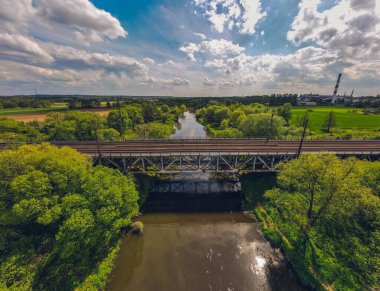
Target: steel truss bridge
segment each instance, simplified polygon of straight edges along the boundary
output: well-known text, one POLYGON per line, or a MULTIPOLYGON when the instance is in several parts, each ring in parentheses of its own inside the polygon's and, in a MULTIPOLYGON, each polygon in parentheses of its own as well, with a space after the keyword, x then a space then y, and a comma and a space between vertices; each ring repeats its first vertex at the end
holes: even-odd
MULTIPOLYGON (((82 153, 89 155, 94 159, 94 163, 99 163, 117 168, 124 172, 145 173, 156 173, 167 174, 193 172, 231 173, 260 172, 278 172, 277 164, 296 158, 298 153, 300 140, 280 140, 250 139, 165 139, 163 140, 132 140, 121 142, 100 142, 90 141, 52 142, 52 144, 60 147, 67 146, 71 147, 82 153)), ((305 140, 302 146, 302 153, 333 153, 342 158, 355 157, 362 159, 375 160, 380 160, 380 140, 305 140)), ((0 150, 4 149, 6 144, 0 144, 0 150)))

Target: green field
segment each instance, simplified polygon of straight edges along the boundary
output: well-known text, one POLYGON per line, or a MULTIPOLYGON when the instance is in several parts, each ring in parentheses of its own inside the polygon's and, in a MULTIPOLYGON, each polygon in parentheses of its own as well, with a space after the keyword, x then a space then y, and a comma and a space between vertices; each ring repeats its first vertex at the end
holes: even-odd
POLYGON ((21 114, 26 114, 43 113, 47 113, 53 111, 57 111, 67 109, 67 104, 65 103, 55 103, 49 108, 13 108, 5 109, 1 108, 0 111, 0 116, 12 115, 21 114))
POLYGON ((336 119, 337 123, 336 128, 341 129, 350 130, 348 129, 357 130, 380 130, 380 115, 373 114, 365 115, 364 116, 363 109, 359 108, 344 107, 330 106, 315 106, 311 107, 293 107, 292 112, 292 119, 291 123, 294 124, 297 118, 308 112, 310 124, 309 125, 310 130, 314 133, 322 133, 323 124, 327 116, 330 111, 334 111, 336 115, 336 119))

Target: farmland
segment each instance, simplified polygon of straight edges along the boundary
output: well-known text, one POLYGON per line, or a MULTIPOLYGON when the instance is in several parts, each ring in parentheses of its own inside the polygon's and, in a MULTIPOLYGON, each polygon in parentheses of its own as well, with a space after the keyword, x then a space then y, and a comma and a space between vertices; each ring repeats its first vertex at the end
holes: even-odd
MULTIPOLYGON (((55 112, 66 112, 69 110, 66 103, 55 103, 49 108, 20 108, 0 109, 0 117, 5 117, 16 120, 21 122, 40 121, 44 121, 48 113, 55 112)), ((103 116, 108 114, 109 110, 105 108, 93 109, 78 109, 81 111, 88 111, 95 112, 103 116)))
POLYGON ((336 128, 344 130, 376 130, 380 129, 380 115, 376 114, 370 114, 366 115, 363 113, 363 109, 359 108, 346 107, 330 106, 320 106, 316 107, 293 107, 292 112, 292 117, 291 124, 295 124, 297 119, 306 113, 308 114, 309 118, 309 127, 312 132, 316 134, 322 133, 323 124, 327 116, 330 111, 334 111, 336 115, 336 119, 337 123, 336 128))

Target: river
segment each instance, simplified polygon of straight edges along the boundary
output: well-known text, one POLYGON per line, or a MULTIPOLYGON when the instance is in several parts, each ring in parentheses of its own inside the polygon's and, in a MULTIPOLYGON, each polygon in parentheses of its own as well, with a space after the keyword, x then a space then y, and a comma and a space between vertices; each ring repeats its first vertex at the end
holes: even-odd
MULTIPOLYGON (((132 291, 183 291, 224 290, 228 291, 237 290, 304 290, 299 284, 291 268, 284 260, 281 253, 272 247, 263 237, 257 224, 253 223, 238 211, 226 211, 222 212, 172 213, 146 213, 138 219, 144 223, 144 233, 141 237, 129 233, 123 240, 118 258, 107 289, 113 291, 125 290, 132 291)), ((203 127, 196 120, 193 114, 186 112, 184 118, 180 119, 180 125, 173 137, 207 137, 203 127)), ((160 205, 165 202, 165 196, 160 195, 157 199, 153 194, 152 202, 160 205)), ((207 196, 207 189, 200 193, 195 193, 195 200, 207 196)), ((186 196, 188 210, 194 209, 194 202, 186 196)), ((180 201, 185 198, 179 193, 172 193, 170 200, 176 197, 180 201)), ((207 199, 202 201, 206 209, 213 202, 207 199)), ((210 176, 204 176, 199 179, 210 179, 210 183, 216 183, 210 176)), ((225 205, 232 205, 237 206, 227 199, 225 205)), ((189 185, 193 184, 194 176, 189 178, 189 185)), ((237 194, 236 199, 242 199, 237 194)))

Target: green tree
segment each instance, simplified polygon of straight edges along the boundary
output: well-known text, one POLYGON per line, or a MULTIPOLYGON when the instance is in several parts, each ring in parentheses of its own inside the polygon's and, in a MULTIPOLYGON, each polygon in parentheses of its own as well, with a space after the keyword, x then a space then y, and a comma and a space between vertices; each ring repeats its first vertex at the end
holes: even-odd
POLYGON ((378 289, 380 280, 380 255, 377 249, 380 244, 380 199, 376 194, 377 188, 376 175, 369 178, 369 173, 378 167, 377 163, 364 162, 353 159, 340 159, 333 155, 316 155, 308 154, 285 164, 281 165, 282 170, 277 179, 278 188, 266 192, 265 206, 275 221, 277 226, 286 238, 286 250, 291 257, 299 272, 304 275, 306 270, 311 270, 330 285, 335 290, 343 290, 378 289))
POLYGON ((0 244, 2 251, 0 257, 0 283, 11 289, 24 290, 19 287, 24 285, 26 289, 51 290, 61 285, 62 289, 74 289, 96 267, 97 263, 107 256, 110 247, 114 246, 120 237, 122 228, 126 227, 138 212, 138 194, 132 177, 123 175, 119 171, 99 166, 93 168, 89 159, 72 149, 65 147, 60 149, 46 144, 21 146, 18 150, 8 150, 0 153, 0 225, 1 229, 0 244))
POLYGON ((237 138, 242 137, 242 134, 238 129, 234 128, 225 128, 225 129, 217 131, 215 134, 215 137, 222 138, 237 138))
POLYGON ((298 226, 302 233, 306 242, 308 242, 310 231, 314 229, 318 222, 325 217, 327 212, 333 211, 334 205, 339 205, 342 199, 350 199, 358 195, 363 188, 355 175, 355 165, 353 159, 341 160, 333 155, 312 155, 307 154, 286 164, 281 165, 282 170, 278 178, 278 182, 280 189, 270 191, 265 195, 274 200, 286 215, 289 215, 298 226))
POLYGON ((132 129, 135 129, 136 126, 144 122, 144 118, 142 112, 142 108, 138 106, 130 105, 129 105, 125 107, 125 109, 128 114, 128 116, 130 120, 132 129))
POLYGON ((250 137, 266 137, 269 131, 271 131, 271 137, 279 136, 282 128, 285 122, 284 122, 283 118, 278 116, 274 116, 271 123, 271 114, 265 113, 261 113, 259 114, 253 114, 249 115, 241 121, 239 128, 245 136, 250 137))
POLYGON ((327 116, 325 120, 323 125, 323 129, 327 132, 330 133, 331 129, 332 128, 336 126, 336 116, 334 111, 330 111, 327 116))
POLYGON ((155 123, 150 123, 139 127, 140 136, 146 138, 161 139, 169 137, 173 132, 173 128, 169 125, 153 122, 155 123))
POLYGON ((119 132, 121 136, 125 136, 124 135, 127 129, 130 125, 131 121, 126 110, 121 110, 123 109, 119 108, 118 109, 110 111, 107 117, 107 125, 111 128, 115 129, 119 132))
POLYGON ((142 115, 145 123, 151 122, 155 120, 156 114, 156 108, 155 104, 154 104, 150 102, 147 102, 142 104, 142 115))
POLYGON ((235 128, 239 127, 240 123, 240 122, 244 117, 245 119, 245 114, 243 110, 241 109, 236 109, 236 110, 232 112, 230 117, 229 120, 229 124, 230 126, 235 128))
POLYGON ((292 114, 292 107, 290 103, 285 103, 284 105, 278 108, 278 115, 284 118, 285 121, 288 126, 290 121, 291 120, 292 114))

